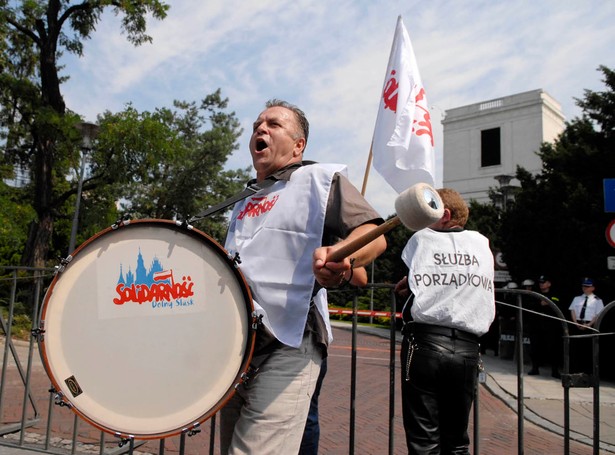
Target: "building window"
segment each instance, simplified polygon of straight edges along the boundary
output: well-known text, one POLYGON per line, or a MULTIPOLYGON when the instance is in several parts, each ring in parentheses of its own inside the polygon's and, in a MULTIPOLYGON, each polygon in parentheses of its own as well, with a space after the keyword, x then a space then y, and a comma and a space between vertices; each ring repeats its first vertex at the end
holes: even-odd
POLYGON ((501 162, 500 128, 491 128, 493 129, 481 130, 481 167, 493 166, 501 164, 501 162))

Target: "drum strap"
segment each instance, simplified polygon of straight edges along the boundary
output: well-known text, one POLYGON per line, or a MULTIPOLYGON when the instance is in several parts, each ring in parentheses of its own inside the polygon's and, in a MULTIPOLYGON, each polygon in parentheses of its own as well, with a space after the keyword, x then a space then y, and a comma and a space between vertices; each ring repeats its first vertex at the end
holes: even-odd
POLYGON ((258 192, 263 189, 267 188, 275 183, 277 179, 273 177, 269 177, 261 182, 256 182, 248 183, 247 187, 241 192, 213 206, 190 218, 189 223, 193 223, 194 221, 198 221, 206 217, 224 209, 258 192))

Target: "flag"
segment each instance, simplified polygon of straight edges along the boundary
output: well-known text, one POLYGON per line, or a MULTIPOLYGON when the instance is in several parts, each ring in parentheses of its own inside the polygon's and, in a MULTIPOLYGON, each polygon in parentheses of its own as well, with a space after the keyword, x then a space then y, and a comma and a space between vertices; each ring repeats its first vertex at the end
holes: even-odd
POLYGON ((435 159, 432 126, 424 88, 421 79, 410 39, 401 17, 399 16, 384 82, 372 143, 373 165, 382 177, 399 193, 419 182, 434 184, 435 159))
POLYGON ((162 271, 154 273, 153 278, 154 281, 171 280, 173 283, 173 271, 171 270, 165 270, 167 271, 162 271))

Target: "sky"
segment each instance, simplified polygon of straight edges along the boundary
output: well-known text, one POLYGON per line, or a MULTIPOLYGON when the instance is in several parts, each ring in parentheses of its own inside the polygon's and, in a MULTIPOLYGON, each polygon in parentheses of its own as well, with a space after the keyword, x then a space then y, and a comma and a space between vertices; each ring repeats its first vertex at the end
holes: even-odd
MULTIPOLYGON (((432 115, 436 160, 436 187, 442 184, 442 119, 448 109, 542 88, 559 102, 568 121, 582 114, 574 100, 583 97, 585 89, 604 91, 599 64, 615 69, 615 2, 592 0, 471 0, 449 1, 344 0, 328 1, 306 0, 178 0, 167 2, 171 7, 165 20, 149 20, 147 29, 154 42, 134 48, 120 31, 120 18, 110 12, 103 15, 81 58, 66 54, 59 60, 70 80, 61 86, 67 107, 92 123, 104 111, 119 112, 130 102, 140 111, 172 106, 174 100, 199 102, 218 88, 229 101, 229 111, 234 111, 244 130, 237 149, 229 159, 227 169, 244 168, 251 165, 248 144, 252 124, 269 98, 285 99, 304 110, 310 122, 310 135, 304 159, 347 164, 350 181, 361 190, 365 176, 367 161, 396 23, 400 14, 410 37, 432 115)), ((384 218, 393 214, 397 194, 372 167, 369 171, 365 197, 384 218)))

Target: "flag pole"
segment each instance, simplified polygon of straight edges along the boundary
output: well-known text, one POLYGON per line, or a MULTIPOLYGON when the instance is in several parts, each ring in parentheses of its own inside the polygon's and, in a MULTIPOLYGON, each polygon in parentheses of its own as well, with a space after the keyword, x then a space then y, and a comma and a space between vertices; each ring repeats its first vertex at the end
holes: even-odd
POLYGON ((373 138, 371 143, 368 158, 364 175, 363 183, 361 193, 362 196, 365 196, 367 183, 373 158, 373 138))

